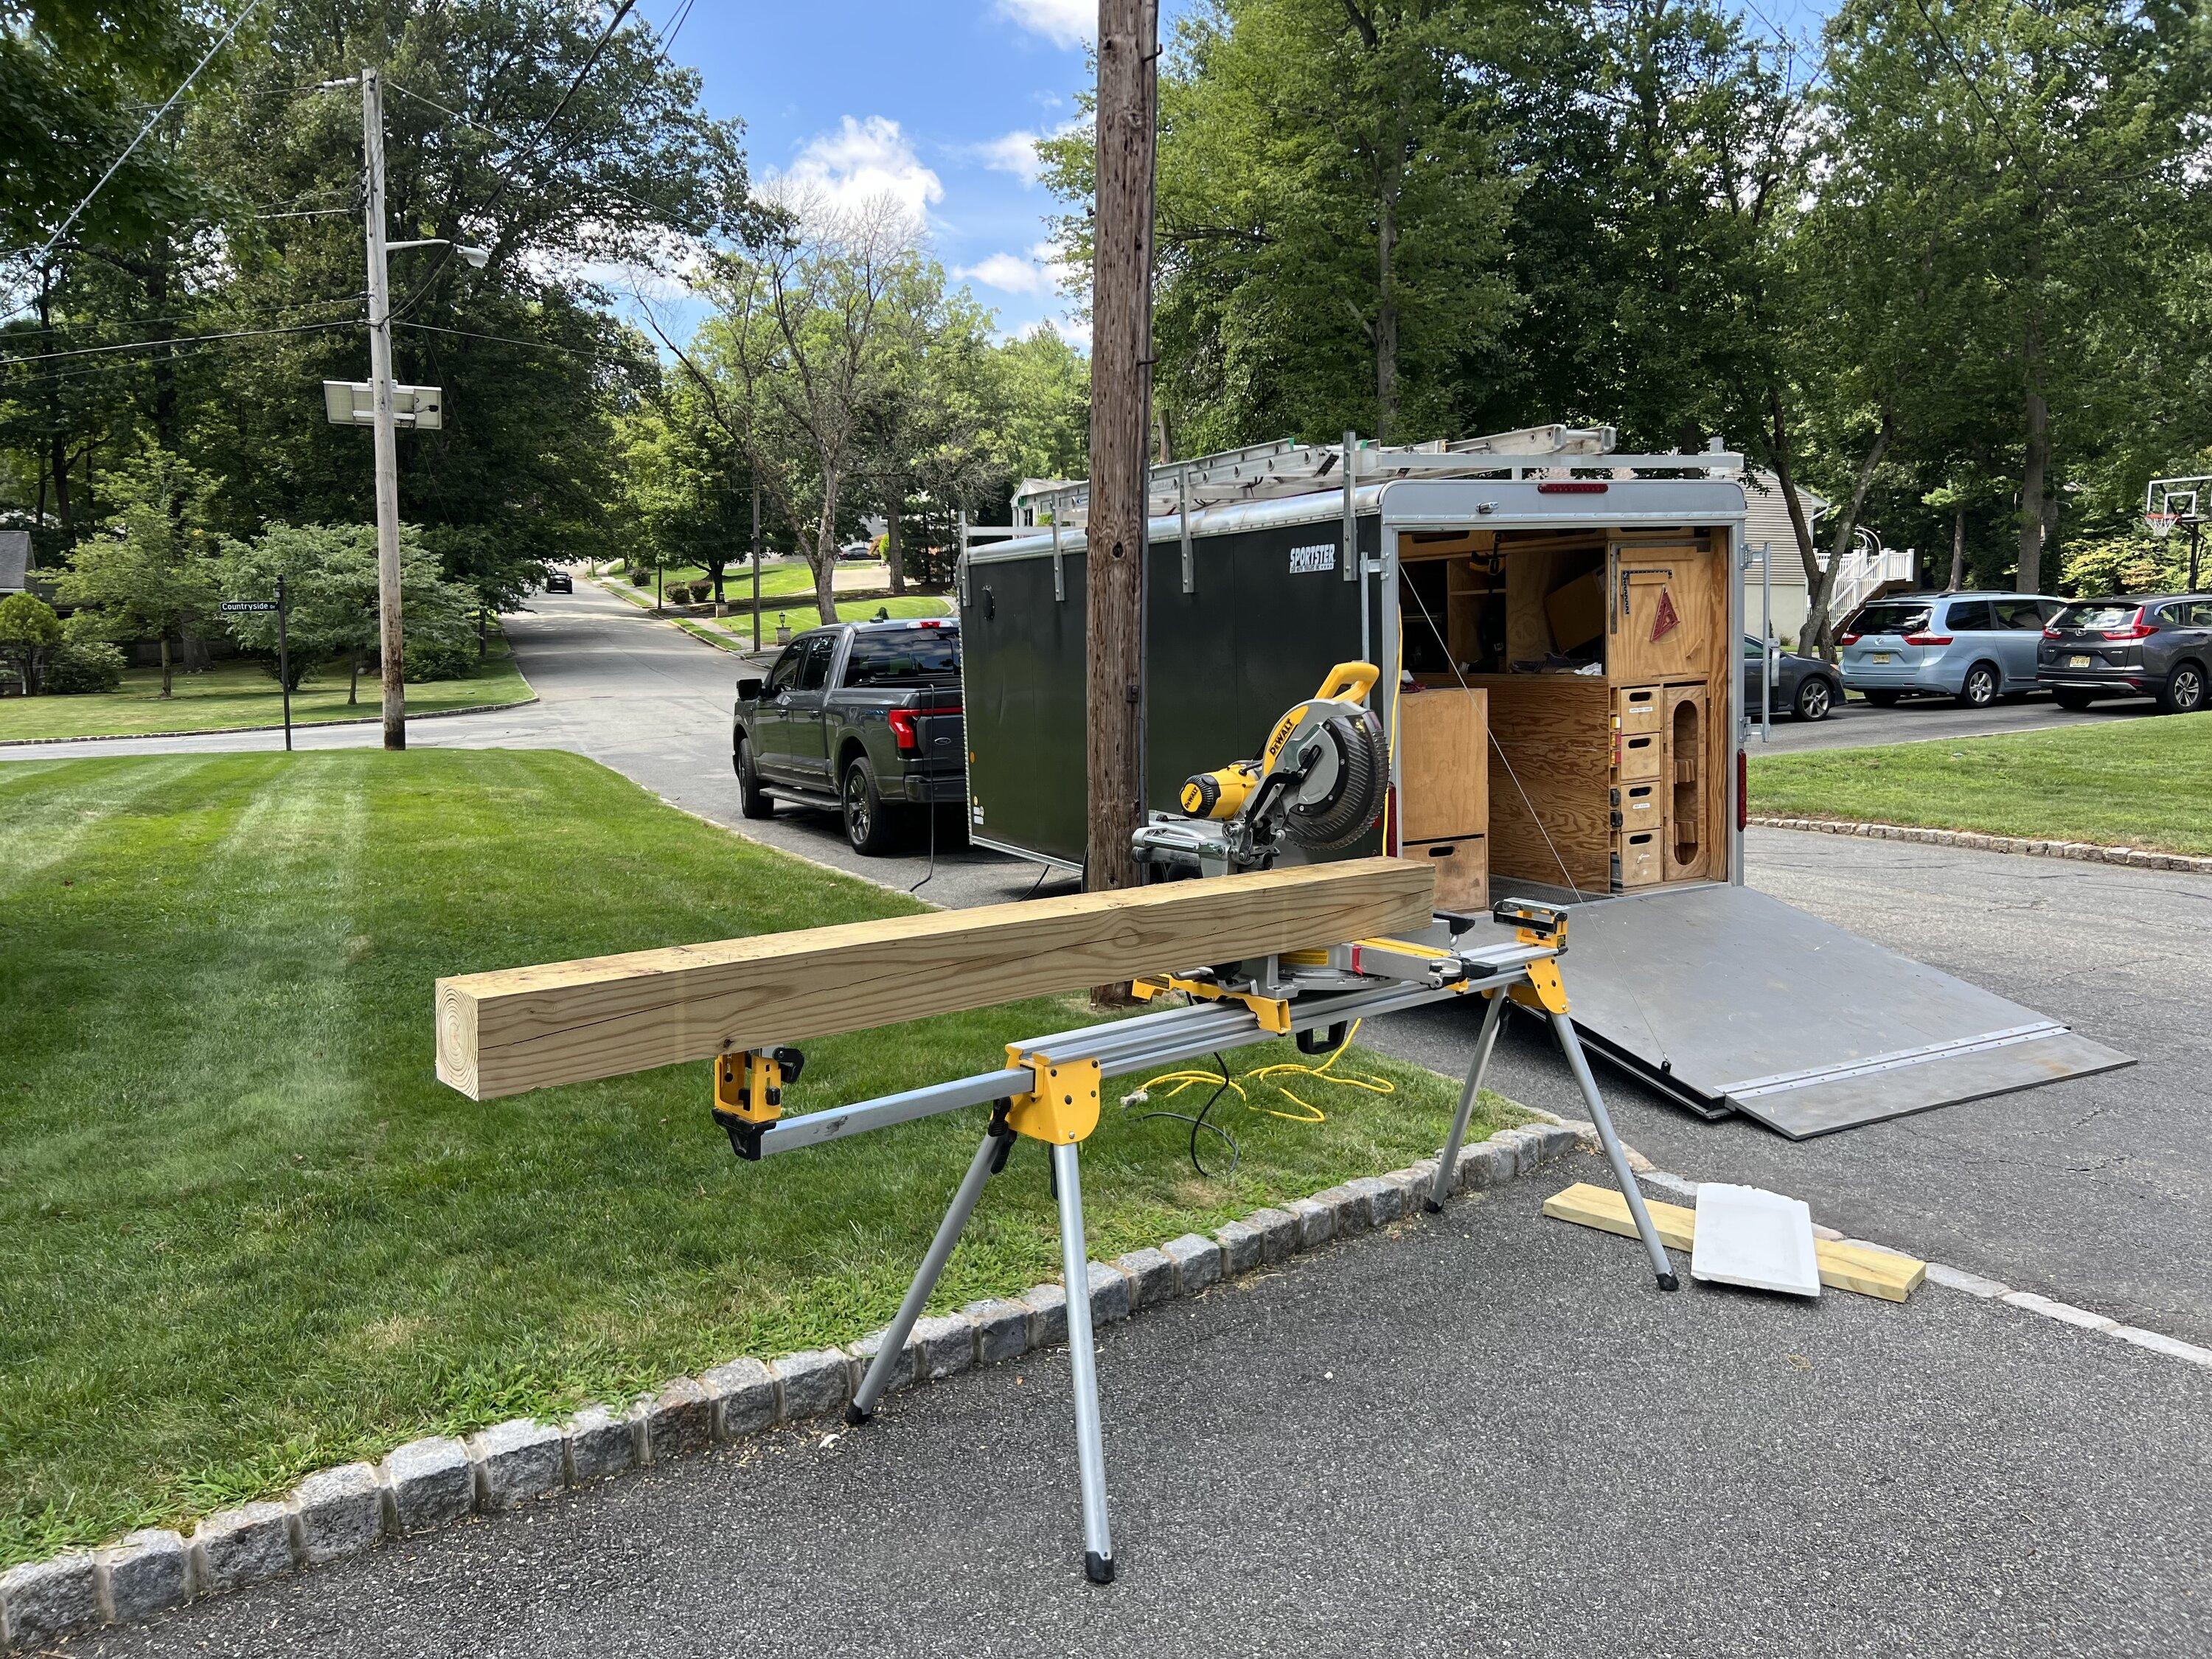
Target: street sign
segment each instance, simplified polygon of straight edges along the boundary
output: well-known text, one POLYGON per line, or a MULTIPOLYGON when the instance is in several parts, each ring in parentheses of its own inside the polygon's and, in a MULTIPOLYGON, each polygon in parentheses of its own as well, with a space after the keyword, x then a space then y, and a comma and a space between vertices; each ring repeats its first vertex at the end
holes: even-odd
POLYGON ((289 668, 289 603, 286 578, 279 574, 276 583, 276 598, 270 600, 225 600, 219 605, 220 612, 227 614, 275 612, 277 617, 278 641, 278 678, 283 700, 284 748, 289 752, 294 748, 291 707, 291 684, 289 668))
POLYGON ((220 610, 224 613, 259 612, 274 612, 281 608, 276 601, 227 601, 221 604, 220 610))

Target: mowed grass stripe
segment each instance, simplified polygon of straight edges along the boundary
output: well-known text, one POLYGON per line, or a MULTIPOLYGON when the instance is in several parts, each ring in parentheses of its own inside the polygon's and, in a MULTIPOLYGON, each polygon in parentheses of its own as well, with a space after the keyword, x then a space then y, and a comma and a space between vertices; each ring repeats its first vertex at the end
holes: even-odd
MULTIPOLYGON (((0 805, 76 840, 8 902, 0 961, 0 1565, 282 1489, 302 1473, 413 1437, 629 1395, 743 1352, 767 1355, 849 1337, 889 1317, 983 1128, 979 1109, 757 1165, 738 1164, 707 1116, 705 1067, 688 1066, 475 1104, 434 1082, 431 981, 439 975, 852 920, 915 908, 909 900, 775 854, 674 811, 599 767, 565 753, 416 751, 82 761, 0 775, 0 805)), ((1433 1152, 1454 1100, 1449 1082, 1358 1054, 1339 1064, 1394 1079, 1395 1097, 1313 1090, 1328 1121, 1298 1125, 1223 1103, 1245 1159, 1233 1180, 1202 1180, 1188 1165, 1185 1127, 1109 1109, 1085 1157, 1094 1253, 1105 1256, 1433 1152)), ((1005 1042, 1079 1022, 1069 1001, 1042 1000, 812 1043, 793 1109, 809 1109, 1002 1064, 1005 1042)), ((1056 1235, 1042 1153, 1024 1146, 993 1187, 939 1292, 939 1308, 1058 1276, 1056 1235)), ((1288 1044, 1231 1056, 1238 1070, 1286 1056, 1288 1044)))

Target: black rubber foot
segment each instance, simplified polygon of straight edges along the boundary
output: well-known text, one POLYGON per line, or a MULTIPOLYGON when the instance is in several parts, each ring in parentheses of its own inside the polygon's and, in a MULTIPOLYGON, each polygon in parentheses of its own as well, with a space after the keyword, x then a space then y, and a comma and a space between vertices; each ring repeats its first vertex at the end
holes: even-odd
POLYGON ((859 1426, 871 1420, 873 1413, 863 1409, 855 1403, 848 1403, 843 1412, 844 1421, 849 1425, 859 1426))
POLYGON ((1102 1584, 1113 1583, 1115 1577, 1115 1565, 1111 1557, 1102 1557, 1094 1552, 1085 1552, 1085 1574, 1091 1582, 1102 1584))
POLYGON ((1425 1212, 1432 1214, 1442 1212, 1443 1206, 1433 1199, 1424 1197, 1423 1205, 1425 1212))
POLYGON ((1663 1291, 1672 1292, 1680 1290, 1680 1282, 1678 1277, 1671 1272, 1657 1275, 1657 1283, 1660 1289, 1663 1291))

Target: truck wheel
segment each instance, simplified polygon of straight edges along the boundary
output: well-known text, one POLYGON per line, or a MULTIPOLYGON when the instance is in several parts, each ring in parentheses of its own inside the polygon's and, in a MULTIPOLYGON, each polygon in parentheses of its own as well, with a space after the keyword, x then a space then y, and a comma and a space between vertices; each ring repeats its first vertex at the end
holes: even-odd
POLYGON ((750 743, 740 739, 733 756, 733 768, 737 775, 742 816, 747 819, 758 820, 772 817, 775 804, 763 788, 754 763, 750 743))
POLYGON ((856 852, 873 857, 892 851, 897 839, 890 813, 879 794, 872 765, 866 757, 856 758, 844 774, 841 791, 843 821, 848 842, 856 852))
POLYGON ((2159 695, 2158 704, 2162 712, 2168 714, 2188 714, 2198 712, 2205 706, 2205 671, 2193 661, 2185 661, 2176 665, 2159 695))
POLYGON ((1955 700, 1962 707, 1978 709, 1987 708, 1996 701, 2000 685, 1998 672, 1993 665, 1985 662, 1978 662, 1969 667, 1955 700))
POLYGON ((2054 689, 2051 695, 2055 704, 2061 709, 2071 712, 2081 712, 2088 708, 2094 701, 2095 693, 2084 689, 2060 687, 2054 689))

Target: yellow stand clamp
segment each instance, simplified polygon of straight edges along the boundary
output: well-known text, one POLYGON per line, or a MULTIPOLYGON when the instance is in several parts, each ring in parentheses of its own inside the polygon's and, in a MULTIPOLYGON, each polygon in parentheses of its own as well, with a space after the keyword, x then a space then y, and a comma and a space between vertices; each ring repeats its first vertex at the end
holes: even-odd
MULTIPOLYGON (((1522 945, 1551 946, 1565 951, 1569 915, 1565 908, 1522 901, 1504 901, 1493 907, 1494 920, 1515 925, 1516 940, 1522 945)), ((1536 1011, 1565 1015, 1570 1011, 1555 957, 1528 964, 1526 983, 1511 986, 1510 994, 1516 1002, 1536 1011)))
POLYGON ((1289 1034, 1291 1013, 1288 1000, 1264 997, 1255 994, 1228 989, 1209 982, 1166 975, 1158 979, 1137 979, 1131 983, 1132 996, 1143 1002, 1170 992, 1181 992, 1201 1001, 1234 1000, 1242 1004, 1253 1014, 1261 1029, 1279 1036, 1289 1034))
POLYGON ((1006 1115, 1006 1126, 1015 1133, 1053 1146, 1079 1143, 1094 1131, 1101 1114, 1102 1065, 1096 1057, 1056 1061, 1043 1054, 1024 1052, 1011 1043, 1007 1049, 1009 1069, 1030 1069, 1034 1077, 1034 1091, 1013 1097, 1006 1115))
POLYGON ((738 1156, 750 1161, 759 1160, 759 1133, 781 1118, 782 1090, 787 1084, 796 1081, 804 1063, 803 1054, 796 1048, 780 1047, 719 1056, 714 1062, 712 1116, 726 1129, 738 1156))

